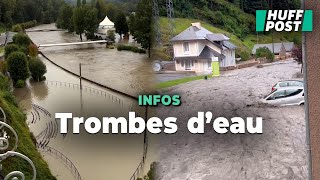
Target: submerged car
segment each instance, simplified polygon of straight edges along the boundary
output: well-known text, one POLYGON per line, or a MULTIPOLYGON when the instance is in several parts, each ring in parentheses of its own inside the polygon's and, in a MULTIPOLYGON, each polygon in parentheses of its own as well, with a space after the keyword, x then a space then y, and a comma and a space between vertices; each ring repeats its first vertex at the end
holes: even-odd
POLYGON ((292 105, 303 105, 304 103, 304 88, 295 86, 296 87, 285 87, 277 89, 276 89, 268 95, 263 98, 262 102, 267 104, 279 106, 292 105))
POLYGON ((303 81, 297 80, 288 80, 286 81, 281 81, 277 83, 272 87, 272 91, 273 91, 280 88, 289 87, 293 87, 295 86, 300 87, 304 87, 304 85, 303 81))

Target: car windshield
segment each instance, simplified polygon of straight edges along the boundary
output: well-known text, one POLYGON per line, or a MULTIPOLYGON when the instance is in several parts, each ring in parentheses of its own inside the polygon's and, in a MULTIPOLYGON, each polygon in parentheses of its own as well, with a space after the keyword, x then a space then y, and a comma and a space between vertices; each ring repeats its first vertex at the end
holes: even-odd
POLYGON ((265 98, 263 99, 265 99, 276 91, 278 90, 275 90, 273 91, 267 95, 263 97, 265 98))

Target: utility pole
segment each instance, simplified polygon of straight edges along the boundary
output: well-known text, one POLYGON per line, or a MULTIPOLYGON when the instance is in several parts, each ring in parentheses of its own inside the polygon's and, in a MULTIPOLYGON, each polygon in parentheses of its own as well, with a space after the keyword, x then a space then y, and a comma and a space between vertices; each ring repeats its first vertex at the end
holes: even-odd
MULTIPOLYGON (((273 55, 275 53, 274 50, 274 32, 272 29, 272 49, 273 55)), ((272 11, 273 9, 273 0, 269 1, 271 2, 269 6, 272 11)))
POLYGON ((80 90, 82 90, 82 65, 80 62, 79 67, 80 82, 80 90))
POLYGON ((154 30, 155 36, 156 46, 161 46, 161 31, 160 26, 159 13, 158 0, 153 0, 153 12, 154 26, 154 30))
MULTIPOLYGON (((309 180, 313 179, 313 175, 312 171, 313 167, 312 153, 311 148, 312 150, 311 143, 311 132, 310 123, 317 124, 313 122, 315 121, 318 122, 317 119, 309 119, 310 115, 309 104, 309 100, 308 81, 308 69, 307 65, 306 42, 306 33, 302 31, 302 62, 303 68, 304 88, 304 98, 306 103, 304 103, 305 116, 305 120, 306 124, 305 123, 306 131, 306 138, 307 158, 307 168, 308 174, 307 179, 309 180)), ((306 9, 306 4, 305 0, 301 0, 301 9, 304 10, 306 9)), ((316 131, 313 128, 312 132, 316 131)), ((314 63, 311 60, 311 64, 314 63)), ((319 139, 316 136, 315 139, 319 139)), ((315 161, 319 162, 318 160, 315 161)))

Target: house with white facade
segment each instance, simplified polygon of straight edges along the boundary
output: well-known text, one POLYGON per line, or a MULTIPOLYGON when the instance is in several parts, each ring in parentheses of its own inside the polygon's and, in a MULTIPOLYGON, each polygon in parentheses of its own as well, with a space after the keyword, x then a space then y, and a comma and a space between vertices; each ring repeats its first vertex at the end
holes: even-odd
POLYGON ((176 71, 193 71, 199 73, 206 73, 212 71, 212 61, 219 61, 220 67, 236 66, 235 53, 236 46, 229 41, 229 38, 222 34, 218 33, 213 33, 206 29, 202 27, 199 22, 197 23, 192 23, 190 27, 173 38, 171 41, 173 44, 174 56, 176 71))

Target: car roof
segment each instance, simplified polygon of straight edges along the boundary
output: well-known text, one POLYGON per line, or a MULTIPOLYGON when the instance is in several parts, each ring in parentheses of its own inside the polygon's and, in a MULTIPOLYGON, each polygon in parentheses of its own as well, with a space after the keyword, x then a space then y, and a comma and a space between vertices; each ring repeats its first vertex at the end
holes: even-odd
POLYGON ((303 81, 301 80, 283 80, 285 81, 280 81, 277 83, 288 82, 299 82, 303 83, 303 81))
POLYGON ((304 89, 304 87, 294 86, 290 86, 286 87, 283 87, 279 89, 276 90, 283 90, 296 89, 304 89))

